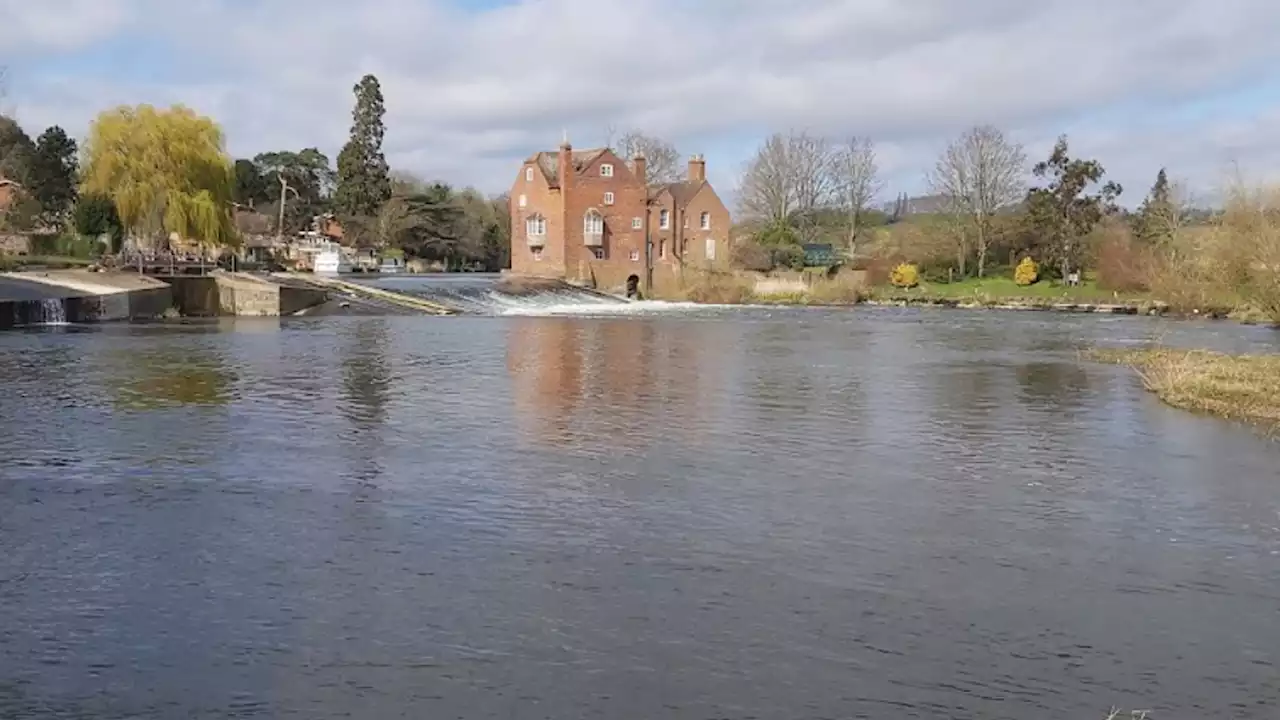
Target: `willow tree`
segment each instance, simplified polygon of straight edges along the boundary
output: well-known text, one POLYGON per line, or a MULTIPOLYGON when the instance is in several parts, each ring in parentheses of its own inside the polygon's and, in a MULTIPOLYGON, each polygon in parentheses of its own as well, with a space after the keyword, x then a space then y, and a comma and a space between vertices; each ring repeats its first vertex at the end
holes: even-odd
POLYGON ((157 246, 171 233, 204 246, 232 245, 237 241, 231 213, 235 184, 234 165, 224 149, 224 134, 215 122, 179 105, 166 109, 143 105, 135 107, 121 107, 101 113, 92 124, 84 149, 81 191, 87 194, 102 194, 115 203, 121 222, 133 238, 148 238, 157 246))

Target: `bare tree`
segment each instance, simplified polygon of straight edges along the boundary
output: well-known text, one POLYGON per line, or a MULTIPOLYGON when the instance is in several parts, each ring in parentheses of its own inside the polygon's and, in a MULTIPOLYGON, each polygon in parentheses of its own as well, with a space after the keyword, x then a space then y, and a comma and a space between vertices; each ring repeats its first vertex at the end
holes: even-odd
POLYGON ((840 203, 846 212, 848 221, 848 249, 851 255, 856 251, 856 242, 862 227, 865 212, 884 187, 878 176, 879 171, 874 143, 868 138, 853 136, 836 152, 833 164, 834 182, 840 203))
POLYGON ((835 157, 830 144, 824 139, 799 131, 784 135, 776 132, 763 143, 745 169, 739 188, 739 205, 744 216, 772 224, 787 223, 794 225, 804 237, 809 234, 816 211, 829 205, 838 193, 835 157))
POLYGON ((624 160, 629 160, 639 153, 644 155, 646 162, 646 184, 653 185, 680 182, 685 178, 685 169, 682 165, 680 155, 674 145, 660 138, 635 130, 628 131, 619 138, 615 147, 612 141, 612 129, 609 130, 610 145, 624 160))
MULTIPOLYGON (((978 277, 983 276, 990 242, 992 218, 998 211, 1019 201, 1025 193, 1026 157, 1021 145, 1008 140, 1000 130, 989 124, 968 130, 946 148, 927 178, 931 191, 943 198, 949 210, 963 226, 974 230, 978 277)), ((961 275, 965 274, 968 253, 967 232, 962 229, 957 235, 957 257, 961 275)))

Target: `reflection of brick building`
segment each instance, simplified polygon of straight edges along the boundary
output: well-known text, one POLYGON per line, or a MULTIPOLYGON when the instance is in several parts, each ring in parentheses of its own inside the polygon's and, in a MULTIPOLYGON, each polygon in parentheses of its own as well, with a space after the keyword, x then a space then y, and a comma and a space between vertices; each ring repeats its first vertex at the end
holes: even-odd
POLYGON ((624 288, 629 281, 646 284, 650 262, 656 286, 678 281, 683 269, 727 260, 730 215, 706 179, 705 160, 699 155, 690 160, 687 181, 650 188, 645 186, 645 158, 637 155, 629 164, 607 148, 575 151, 566 141, 557 152, 539 152, 526 160, 510 191, 512 226, 512 271, 519 274, 561 278, 611 290, 624 288), (652 249, 652 257, 646 251, 646 238, 652 249))
POLYGON ((722 359, 707 348, 705 330, 694 326, 670 328, 628 319, 587 321, 576 318, 530 318, 514 320, 509 329, 507 363, 511 381, 515 415, 522 437, 542 446, 589 446, 607 451, 637 450, 667 441, 692 446, 702 441, 708 404, 704 395, 716 382, 722 359))

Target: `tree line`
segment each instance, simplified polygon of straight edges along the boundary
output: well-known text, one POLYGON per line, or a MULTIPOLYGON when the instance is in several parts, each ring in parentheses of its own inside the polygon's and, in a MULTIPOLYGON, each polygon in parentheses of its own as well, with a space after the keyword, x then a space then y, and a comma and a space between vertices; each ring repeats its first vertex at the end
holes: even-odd
POLYGON ((241 244, 248 231, 235 222, 249 214, 267 218, 266 231, 287 237, 312 227, 315 217, 333 215, 344 229, 344 241, 456 267, 465 266, 496 270, 509 265, 510 224, 505 196, 490 198, 471 188, 458 190, 445 183, 430 183, 390 169, 383 152, 385 106, 378 78, 367 74, 353 88, 355 98, 350 135, 333 164, 318 148, 262 152, 251 158, 234 159, 227 153, 224 133, 215 121, 184 107, 123 106, 104 111, 95 118, 81 147, 58 126, 47 128, 34 141, 12 117, 0 115, 0 176, 19 185, 15 201, 0 210, 0 230, 112 238, 111 250, 118 251, 126 236, 144 247, 162 248, 173 234, 213 250, 241 244))

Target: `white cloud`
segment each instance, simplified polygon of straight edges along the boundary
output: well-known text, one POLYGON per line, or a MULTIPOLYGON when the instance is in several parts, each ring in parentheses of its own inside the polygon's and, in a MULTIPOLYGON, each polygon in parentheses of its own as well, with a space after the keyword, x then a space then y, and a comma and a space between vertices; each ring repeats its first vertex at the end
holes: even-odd
POLYGON ((977 122, 993 122, 1026 141, 1035 158, 1062 131, 1071 132, 1074 151, 1098 157, 1134 193, 1141 193, 1160 164, 1201 184, 1217 182, 1231 157, 1247 164, 1280 159, 1276 109, 1251 119, 1223 107, 1195 122, 1164 120, 1164 113, 1259 74, 1280 56, 1271 34, 1280 24, 1280 4, 1269 0, 707 0, 529 0, 472 13, 444 0, 289 0, 166 2, 159 0, 51 0, 24 4, 0 0, 0 10, 17 19, 0 25, 0 58, 81 47, 114 34, 135 32, 140 42, 162 37, 181 51, 190 82, 156 84, 121 78, 109 87, 65 77, 33 84, 19 100, 23 118, 82 130, 94 110, 111 103, 186 101, 224 122, 234 152, 317 145, 335 155, 349 121, 351 87, 364 71, 382 79, 388 111, 387 150, 393 165, 424 175, 499 190, 511 182, 515 160, 556 143, 564 127, 579 144, 599 141, 607 126, 638 127, 667 136, 688 152, 704 150, 695 140, 723 150, 709 156, 712 179, 727 186, 750 149, 728 141, 795 126, 833 134, 867 133, 878 139, 893 186, 912 189, 944 139, 977 122), (1121 103, 1137 108, 1130 113, 1100 111, 1121 103))

